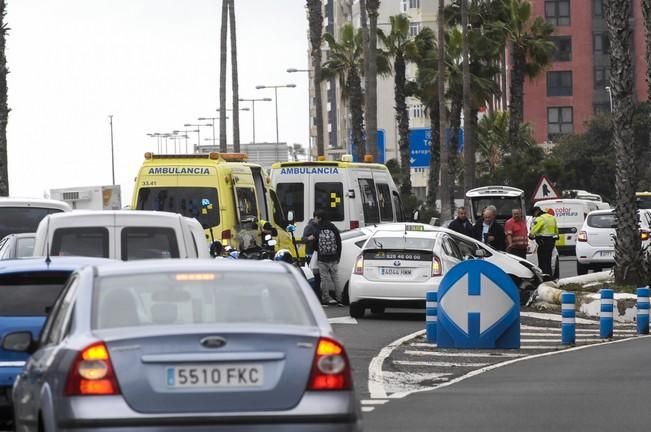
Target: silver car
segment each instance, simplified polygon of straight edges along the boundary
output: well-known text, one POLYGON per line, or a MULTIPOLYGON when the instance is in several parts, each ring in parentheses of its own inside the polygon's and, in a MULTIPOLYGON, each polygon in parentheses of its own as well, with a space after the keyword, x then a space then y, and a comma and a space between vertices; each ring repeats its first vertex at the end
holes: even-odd
POLYGON ((33 341, 29 332, 14 332, 5 336, 1 343, 4 349, 33 353, 12 390, 17 431, 277 431, 361 431, 360 407, 353 390, 350 364, 342 344, 337 340, 317 299, 302 275, 288 265, 271 262, 252 262, 180 260, 176 261, 145 261, 84 268, 73 275, 52 310, 39 341, 33 341))

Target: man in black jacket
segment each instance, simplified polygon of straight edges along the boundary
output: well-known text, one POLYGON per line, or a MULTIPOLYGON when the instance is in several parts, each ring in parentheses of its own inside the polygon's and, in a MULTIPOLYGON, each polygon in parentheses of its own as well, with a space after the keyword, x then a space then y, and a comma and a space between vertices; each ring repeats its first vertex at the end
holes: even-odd
POLYGON ((457 217, 449 224, 448 228, 466 236, 472 237, 473 227, 472 223, 467 219, 465 207, 459 207, 457 210, 457 217))
POLYGON ((478 240, 500 251, 505 251, 506 247, 506 239, 503 227, 495 221, 497 211, 494 205, 488 205, 483 212, 483 218, 477 221, 473 228, 473 237, 478 240))
POLYGON ((336 292, 338 275, 337 271, 341 255, 341 239, 339 231, 336 226, 328 220, 326 212, 322 210, 318 210, 315 214, 315 220, 317 223, 318 232, 315 236, 315 250, 317 253, 319 272, 321 279, 321 285, 322 303, 332 305, 341 304, 341 292, 336 292), (330 291, 335 291, 335 298, 331 298, 330 291))

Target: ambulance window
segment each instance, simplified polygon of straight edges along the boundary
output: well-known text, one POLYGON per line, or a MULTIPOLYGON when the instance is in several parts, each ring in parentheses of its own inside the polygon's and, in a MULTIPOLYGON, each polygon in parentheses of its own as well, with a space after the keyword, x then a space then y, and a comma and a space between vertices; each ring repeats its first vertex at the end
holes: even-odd
POLYGON ((121 244, 122 248, 121 255, 122 260, 128 261, 132 260, 149 259, 179 258, 180 255, 175 230, 171 228, 155 227, 126 227, 122 230, 121 237, 121 244))
POLYGON ((278 183, 276 188, 281 207, 285 212, 294 211, 294 222, 300 222, 304 220, 304 183, 278 183))
POLYGON ((270 190, 271 197, 273 206, 273 222, 283 227, 285 227, 287 224, 283 210, 277 195, 273 190, 270 190))
POLYGON ((378 199, 379 203, 380 215, 382 221, 393 221, 393 209, 391 195, 390 190, 388 184, 383 184, 377 183, 378 195, 378 199))
POLYGON ((393 198, 394 206, 396 210, 396 218, 398 222, 402 222, 405 221, 404 216, 402 212, 401 201, 400 197, 397 192, 393 191, 393 198))
POLYGON ((220 217, 218 195, 216 188, 204 187, 156 187, 152 188, 143 188, 139 190, 136 210, 147 210, 164 211, 178 213, 184 216, 197 219, 204 228, 218 226, 220 223, 220 217))
POLYGON ((364 218, 366 224, 373 223, 380 223, 378 204, 375 187, 373 180, 371 179, 359 178, 359 183, 363 208, 364 218))
POLYGON ((327 216, 330 221, 343 221, 345 217, 343 194, 343 186, 341 182, 324 182, 320 183, 315 183, 315 196, 314 207, 315 211, 322 210, 326 212, 327 216))
POLYGON ((51 254, 55 256, 74 256, 97 257, 109 258, 109 233, 107 229, 103 227, 79 227, 77 228, 62 228, 56 229, 53 235, 51 254))
POLYGON ((254 218, 258 219, 257 203, 254 188, 236 188, 237 203, 238 207, 239 220, 241 221, 245 219, 254 218))

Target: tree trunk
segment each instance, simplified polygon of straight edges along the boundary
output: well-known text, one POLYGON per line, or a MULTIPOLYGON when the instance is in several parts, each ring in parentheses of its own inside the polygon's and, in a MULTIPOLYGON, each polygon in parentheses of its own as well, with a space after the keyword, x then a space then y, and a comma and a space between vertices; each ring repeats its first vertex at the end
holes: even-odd
POLYGON ((229 0, 222 0, 222 18, 221 27, 220 50, 221 48, 220 57, 220 115, 220 152, 227 152, 226 110, 226 84, 227 62, 227 46, 228 24, 228 16, 229 0))
POLYGON ((7 25, 5 20, 6 12, 6 0, 0 0, 0 196, 9 196, 8 162, 7 151, 7 137, 6 133, 9 113, 7 79, 8 70, 5 52, 6 44, 7 25))
POLYGON ((647 86, 648 90, 647 101, 651 101, 651 0, 642 0, 642 9, 644 18, 645 28, 646 53, 647 75, 646 79, 647 81, 647 86))
POLYGON ((501 108, 497 111, 506 111, 508 104, 508 90, 507 92, 508 83, 507 55, 506 48, 505 47, 501 52, 500 61, 500 65, 501 69, 500 74, 501 90, 500 101, 501 108))
MULTIPOLYGON (((468 0, 461 0, 462 29, 463 33, 463 94, 464 132, 464 149, 463 153, 464 157, 464 192, 473 188, 475 180, 475 151, 472 116, 472 110, 471 83, 469 49, 468 8, 468 0)), ((465 204, 469 209, 469 202, 466 197, 465 204)))
POLYGON ((240 152, 240 141, 239 118, 239 85, 238 72, 237 49, 236 26, 236 21, 234 7, 235 0, 230 0, 229 9, 230 26, 231 48, 232 87, 232 109, 233 145, 233 150, 236 154, 240 152))
POLYGON ((439 184, 440 156, 440 150, 439 146, 440 138, 440 130, 439 107, 438 100, 429 107, 430 126, 431 130, 430 151, 431 152, 430 157, 429 176, 428 183, 429 183, 427 199, 427 206, 432 209, 436 208, 436 201, 439 184))
POLYGON ((311 51, 311 56, 313 73, 312 78, 312 84, 314 88, 314 102, 315 106, 314 119, 317 135, 316 141, 317 153, 318 156, 323 156, 325 145, 322 102, 321 72, 322 54, 321 49, 323 26, 323 19, 322 4, 321 0, 307 0, 307 5, 309 16, 309 28, 311 51))
POLYGON ((350 104, 351 115, 352 143, 356 153, 356 158, 363 160, 364 151, 363 140, 363 131, 364 127, 363 116, 363 97, 361 83, 361 78, 358 71, 354 70, 349 73, 347 86, 350 90, 349 104, 350 104))
POLYGON ((521 144, 519 141, 520 136, 519 132, 523 119, 523 104, 524 82, 526 62, 526 57, 524 51, 515 45, 512 45, 512 58, 513 64, 511 70, 510 101, 509 110, 510 115, 509 120, 509 141, 508 145, 512 154, 521 148, 521 144))
POLYGON ((369 23, 368 56, 368 68, 366 78, 366 130, 367 134, 366 147, 366 153, 370 155, 376 163, 378 159, 377 138, 377 36, 377 31, 378 11, 380 4, 380 0, 366 0, 366 8, 368 13, 369 23))
POLYGON ((459 132, 461 123, 462 99, 462 94, 457 94, 452 97, 450 112, 449 124, 448 165, 448 177, 451 184, 448 197, 451 209, 455 210, 455 193, 459 159, 458 155, 459 141, 459 132))
POLYGON ((444 16, 445 0, 439 0, 438 7, 438 90, 440 126, 439 125, 440 164, 440 190, 439 195, 441 198, 441 218, 444 220, 453 218, 453 210, 450 206, 447 198, 450 194, 450 183, 448 175, 448 149, 445 130, 447 126, 446 111, 445 88, 445 55, 446 51, 445 44, 445 23, 444 16))
POLYGON ((635 193, 637 185, 637 179, 633 130, 634 99, 633 94, 632 41, 632 33, 629 20, 630 14, 630 0, 609 0, 606 13, 610 39, 610 84, 613 100, 613 145, 616 155, 615 181, 616 185, 616 200, 615 213, 617 221, 615 249, 615 283, 638 286, 643 282, 643 270, 642 255, 637 216, 635 193))
POLYGON ((399 150, 400 154, 401 170, 401 178, 400 191, 403 196, 411 195, 412 191, 410 174, 411 172, 408 136, 409 132, 409 120, 406 99, 406 63, 402 53, 397 53, 394 62, 394 72, 395 112, 398 125, 399 150))

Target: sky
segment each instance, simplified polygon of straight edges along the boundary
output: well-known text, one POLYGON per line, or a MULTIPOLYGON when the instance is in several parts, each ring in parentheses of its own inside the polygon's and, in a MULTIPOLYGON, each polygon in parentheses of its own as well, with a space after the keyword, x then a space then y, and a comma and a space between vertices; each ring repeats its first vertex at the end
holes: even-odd
MULTIPOLYGON (((6 22, 9 28, 7 44, 9 103, 8 145, 10 196, 41 197, 52 188, 106 185, 112 184, 109 115, 113 115, 116 183, 121 185, 123 206, 130 203, 135 177, 146 151, 157 151, 156 140, 146 134, 183 129, 184 123, 197 123, 197 117, 218 117, 221 0, 8 0, 6 22)), ((236 0, 240 98, 273 97, 273 90, 256 90, 255 85, 296 84, 296 89, 279 89, 278 102, 280 142, 307 144, 309 120, 308 95, 308 77, 306 73, 287 74, 286 68, 308 69, 307 19, 303 0, 236 0)), ((275 142, 275 111, 273 102, 258 102, 256 106, 256 142, 275 142)), ((252 119, 250 111, 240 113, 241 143, 252 140, 252 119)), ((201 129, 201 144, 210 144, 203 139, 212 137, 212 127, 201 129)), ((197 133, 192 133, 189 143, 197 143, 197 133)), ((231 108, 229 65, 228 104, 231 108)), ((232 136, 229 119, 229 144, 232 136)))

